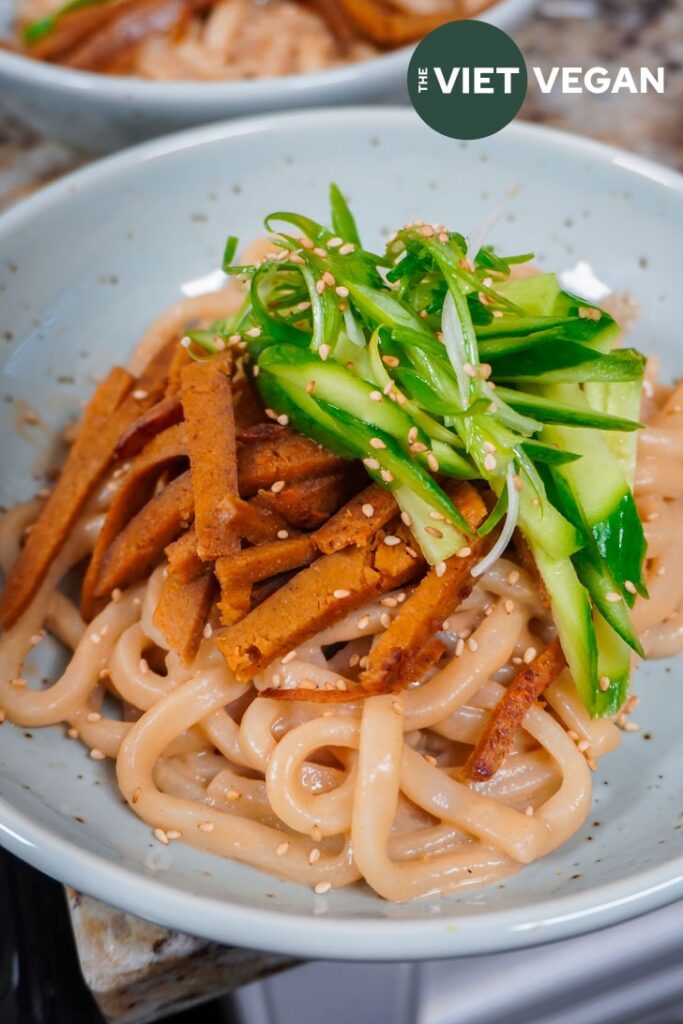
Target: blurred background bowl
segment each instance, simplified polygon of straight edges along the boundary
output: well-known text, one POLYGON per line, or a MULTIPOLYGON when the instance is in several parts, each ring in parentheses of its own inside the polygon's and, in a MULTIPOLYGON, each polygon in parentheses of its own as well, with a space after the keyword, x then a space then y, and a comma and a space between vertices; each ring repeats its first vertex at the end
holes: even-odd
MULTIPOLYGON (((413 47, 409 46, 371 59, 314 73, 248 81, 204 82, 161 82, 78 71, 0 50, 0 111, 17 118, 40 134, 91 152, 112 152, 133 143, 180 129, 227 118, 299 108, 389 100, 399 103, 406 95, 405 77, 413 47)), ((527 19, 535 0, 500 0, 480 18, 512 33, 527 19)), ((14 0, 0 0, 0 38, 9 36, 12 27, 14 0)))

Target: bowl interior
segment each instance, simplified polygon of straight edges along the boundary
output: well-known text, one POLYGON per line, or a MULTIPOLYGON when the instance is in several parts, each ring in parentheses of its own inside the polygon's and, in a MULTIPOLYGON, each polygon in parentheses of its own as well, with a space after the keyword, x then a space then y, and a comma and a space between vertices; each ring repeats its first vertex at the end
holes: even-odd
MULTIPOLYGON (((455 143, 435 135, 408 112, 369 110, 316 113, 212 127, 153 143, 94 166, 35 197, 0 219, 0 373, 2 378, 0 504, 8 505, 31 495, 55 447, 53 436, 93 388, 91 375, 124 360, 148 321, 176 299, 216 286, 224 238, 229 232, 247 240, 261 233, 263 216, 272 209, 300 210, 324 219, 328 182, 335 179, 349 196, 367 244, 376 248, 394 226, 416 218, 443 221, 467 234, 495 209, 502 212, 490 238, 506 252, 535 250, 541 267, 578 272, 585 283, 630 291, 642 301, 642 315, 634 339, 640 349, 660 354, 665 374, 681 372, 677 340, 683 308, 676 260, 683 216, 683 196, 675 177, 628 156, 522 126, 477 143, 455 143), (39 423, 26 423, 31 410, 39 423)), ((0 841, 48 872, 138 914, 219 940, 310 955, 369 958, 438 956, 518 945, 608 922, 680 894, 683 871, 683 794, 680 783, 681 664, 654 663, 640 668, 636 678, 642 732, 625 737, 622 749, 603 761, 595 779, 595 805, 586 825, 564 848, 497 887, 461 896, 392 906, 360 888, 321 897, 239 865, 181 847, 163 848, 121 803, 110 766, 92 762, 79 744, 65 740, 61 729, 25 730, 3 725, 0 734, 0 841)), ((29 670, 38 679, 55 671, 56 657, 29 670)))

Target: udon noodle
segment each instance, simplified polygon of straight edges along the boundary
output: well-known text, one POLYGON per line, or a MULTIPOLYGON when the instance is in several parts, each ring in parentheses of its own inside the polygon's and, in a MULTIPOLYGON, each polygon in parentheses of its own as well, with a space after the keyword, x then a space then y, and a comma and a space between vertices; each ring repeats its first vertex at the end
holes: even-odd
MULTIPOLYGON (((591 775, 598 759, 616 748, 634 698, 614 720, 590 719, 565 671, 528 712, 501 770, 489 782, 467 783, 460 770, 516 668, 555 635, 553 625, 532 578, 512 557, 501 558, 483 575, 468 598, 441 628, 448 657, 405 691, 332 705, 284 701, 256 695, 274 682, 287 689, 310 679, 320 686, 354 678, 355 667, 402 606, 405 587, 355 610, 247 683, 236 680, 211 639, 218 617, 214 610, 193 665, 184 666, 152 621, 167 569, 162 563, 142 582, 118 593, 88 625, 61 584, 89 556, 123 472, 112 472, 71 533, 27 610, 0 640, 0 705, 2 717, 23 727, 60 726, 96 760, 111 759, 124 800, 163 845, 177 840, 217 856, 233 858, 321 893, 362 880, 384 898, 398 901, 487 885, 516 871, 564 843, 583 823, 591 804, 591 775), (62 677, 43 687, 25 682, 21 669, 28 655, 50 636, 71 653, 62 677)), ((648 542, 647 582, 652 599, 637 604, 636 619, 648 655, 665 657, 683 649, 683 384, 673 389, 657 383, 653 360, 645 383, 636 492, 648 542)), ((235 303, 230 289, 179 304, 152 327, 130 361, 134 370, 190 320, 211 322, 235 303)), ((0 564, 7 575, 41 505, 37 499, 8 511, 0 526, 0 564)))

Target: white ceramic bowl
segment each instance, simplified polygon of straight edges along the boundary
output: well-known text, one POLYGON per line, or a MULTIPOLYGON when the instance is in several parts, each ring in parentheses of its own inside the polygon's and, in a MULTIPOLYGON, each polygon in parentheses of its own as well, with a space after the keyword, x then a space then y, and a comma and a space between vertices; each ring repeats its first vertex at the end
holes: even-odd
MULTIPOLYGON (((93 152, 111 152, 145 139, 224 118, 299 108, 387 100, 399 103, 406 93, 405 82, 412 47, 406 47, 373 59, 317 73, 244 82, 208 83, 161 83, 135 78, 85 73, 43 63, 0 49, 0 106, 44 135, 93 152)), ((517 29, 530 12, 535 0, 500 0, 481 18, 509 32, 517 29)), ((15 0, 0 0, 0 36, 9 32, 15 0)))
MULTIPOLYGON (((677 257, 683 225, 683 178, 625 153, 522 124, 482 142, 458 144, 433 133, 410 111, 372 109, 299 113, 209 127, 157 141, 93 165, 36 195, 0 218, 0 371, 4 401, 0 403, 0 505, 30 496, 36 485, 32 477, 45 438, 39 429, 15 431, 14 420, 29 404, 56 430, 93 386, 89 375, 123 359, 149 320, 175 299, 215 282, 225 235, 256 236, 267 211, 287 208, 325 217, 327 184, 333 177, 349 195, 368 245, 376 248, 391 227, 417 217, 448 223, 466 233, 502 202, 508 210, 491 237, 505 251, 537 251, 541 265, 562 270, 586 259, 599 279, 640 296, 644 308, 636 340, 642 349, 662 354, 665 373, 680 373, 683 362, 679 345, 683 306, 677 257)), ((94 762, 58 728, 31 730, 0 726, 0 843, 48 873, 131 912, 220 941, 314 957, 406 959, 457 955, 527 945, 603 926, 683 896, 683 792, 681 785, 683 694, 681 662, 641 667, 636 681, 642 734, 625 736, 622 749, 601 762, 595 781, 595 806, 584 828, 564 847, 501 885, 464 895, 400 905, 385 903, 361 887, 317 897, 309 890, 182 846, 162 847, 120 801, 110 765, 94 762)))

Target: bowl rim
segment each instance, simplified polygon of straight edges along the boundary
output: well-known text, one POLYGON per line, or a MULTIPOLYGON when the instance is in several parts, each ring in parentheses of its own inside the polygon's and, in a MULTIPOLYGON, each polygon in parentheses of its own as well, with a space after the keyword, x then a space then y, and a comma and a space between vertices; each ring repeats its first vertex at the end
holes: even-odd
MULTIPOLYGON (((0 49, 0 75, 9 71, 15 80, 46 88, 59 88, 72 93, 87 92, 114 100, 173 104, 182 100, 187 103, 264 102, 272 99, 273 89, 284 89, 295 96, 306 95, 317 90, 351 87, 367 76, 369 85, 381 83, 406 67, 416 43, 382 52, 370 58, 314 72, 246 80, 204 82, 195 80, 163 82, 132 76, 112 76, 100 73, 83 71, 38 61, 24 54, 0 49)), ((494 6, 482 12, 480 20, 497 22, 500 17, 514 16, 517 9, 525 13, 537 0, 497 0, 494 6)))
MULTIPOLYGON (((683 855, 675 856, 663 864, 578 893, 545 899, 534 906, 491 911, 464 917, 455 912, 420 920, 401 920, 368 916, 336 917, 333 898, 312 896, 311 913, 261 908, 191 893, 66 840, 0 796, 0 845, 40 870, 107 903, 171 928, 201 935, 215 941, 301 957, 375 961, 414 960, 471 955, 522 948, 602 928, 655 909, 683 897, 683 855), (327 913, 313 914, 313 907, 326 908, 327 913)), ((332 118, 339 123, 388 128, 414 123, 415 114, 410 108, 342 107, 264 115, 202 126, 140 144, 78 170, 24 199, 0 216, 0 241, 73 193, 116 178, 121 171, 197 147, 298 124, 313 132, 332 118)), ((683 211, 683 175, 619 148, 534 124, 516 123, 503 130, 521 146, 532 143, 618 167, 672 191, 683 211)))

